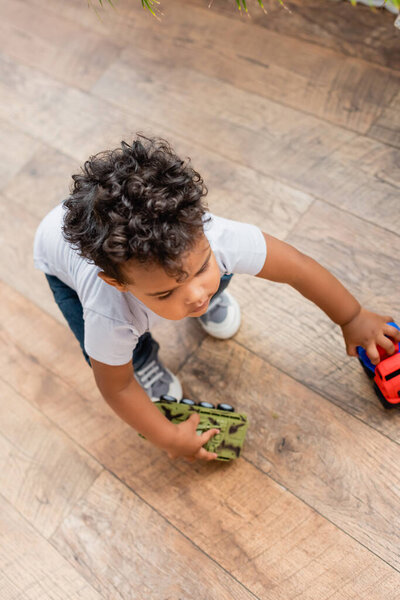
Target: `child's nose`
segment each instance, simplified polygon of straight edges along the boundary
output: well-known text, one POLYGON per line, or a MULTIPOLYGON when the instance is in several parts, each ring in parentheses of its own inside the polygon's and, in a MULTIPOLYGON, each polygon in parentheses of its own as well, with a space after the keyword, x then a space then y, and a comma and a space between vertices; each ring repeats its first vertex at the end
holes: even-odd
POLYGON ((204 302, 206 298, 205 299, 206 294, 202 287, 197 286, 192 288, 188 291, 188 292, 186 296, 186 304, 191 305, 200 304, 198 303, 204 302))

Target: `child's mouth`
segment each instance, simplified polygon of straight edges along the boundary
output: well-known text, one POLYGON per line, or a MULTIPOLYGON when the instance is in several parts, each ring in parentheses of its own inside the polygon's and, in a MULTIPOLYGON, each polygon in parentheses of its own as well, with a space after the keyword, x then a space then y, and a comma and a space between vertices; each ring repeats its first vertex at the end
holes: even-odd
POLYGON ((210 301, 210 299, 209 297, 206 301, 195 309, 190 312, 189 314, 197 314, 198 312, 202 312, 207 309, 208 305, 210 301))

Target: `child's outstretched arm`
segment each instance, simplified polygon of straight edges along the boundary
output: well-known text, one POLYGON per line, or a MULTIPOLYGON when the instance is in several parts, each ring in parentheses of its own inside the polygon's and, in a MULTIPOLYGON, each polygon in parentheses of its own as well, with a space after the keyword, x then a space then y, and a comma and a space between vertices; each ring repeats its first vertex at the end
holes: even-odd
POLYGON ((289 284, 318 306, 336 323, 341 327, 345 342, 347 353, 352 356, 356 356, 356 347, 361 346, 365 349, 372 363, 377 365, 379 361, 379 355, 376 345, 382 346, 390 355, 396 350, 393 344, 384 334, 388 335, 400 342, 400 332, 392 326, 387 325, 387 321, 393 321, 392 317, 379 315, 364 309, 354 297, 332 274, 313 259, 286 243, 264 233, 267 245, 267 257, 263 267, 257 276, 269 280, 289 284))
POLYGON ((196 459, 213 460, 218 456, 202 447, 219 430, 213 429, 197 436, 196 429, 200 419, 199 414, 193 414, 188 420, 177 425, 170 422, 156 407, 134 377, 132 362, 119 366, 111 366, 97 361, 91 358, 91 363, 97 385, 103 397, 118 416, 155 445, 167 452, 170 458, 182 457, 191 462, 196 459))

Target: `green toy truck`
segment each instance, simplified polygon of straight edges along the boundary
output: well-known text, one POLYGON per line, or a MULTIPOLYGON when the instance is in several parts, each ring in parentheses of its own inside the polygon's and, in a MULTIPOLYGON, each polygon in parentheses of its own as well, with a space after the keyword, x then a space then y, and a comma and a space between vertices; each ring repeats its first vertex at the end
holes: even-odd
POLYGON ((158 408, 166 417, 170 421, 177 424, 188 419, 193 412, 200 413, 200 421, 197 428, 197 432, 201 434, 210 429, 218 428, 221 432, 212 437, 204 446, 206 450, 217 454, 216 460, 224 461, 228 461, 239 458, 246 434, 248 425, 247 417, 243 414, 236 413, 231 405, 222 403, 215 408, 213 404, 206 402, 201 402, 197 404, 192 400, 187 398, 182 399, 179 403, 171 396, 164 395, 155 404, 158 408))

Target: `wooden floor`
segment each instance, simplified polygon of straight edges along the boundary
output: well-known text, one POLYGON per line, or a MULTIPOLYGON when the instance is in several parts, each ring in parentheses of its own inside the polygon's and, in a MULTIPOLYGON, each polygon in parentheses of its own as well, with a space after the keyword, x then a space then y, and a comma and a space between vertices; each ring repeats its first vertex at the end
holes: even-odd
POLYGON ((164 324, 156 332, 166 364, 180 374, 187 396, 230 402, 249 416, 250 428, 242 459, 230 464, 193 464, 169 460, 116 417, 101 398, 77 344, 55 306, 42 274, 33 270, 31 246, 36 226, 49 209, 67 195, 71 175, 89 155, 131 139, 136 131, 167 137, 182 156, 190 156, 209 186, 209 205, 215 213, 254 223, 313 256, 338 276, 366 307, 400 320, 400 36, 390 13, 328 0, 291 0, 291 15, 274 0, 266 1, 267 17, 252 3, 252 18, 239 17, 233 0, 215 0, 210 10, 206 0, 162 0, 164 15, 161 23, 142 10, 140 0, 118 0, 98 17, 83 0, 0 0, 0 323, 0 599, 181 600, 399 600, 400 594, 400 413, 382 409, 357 361, 346 356, 340 332, 326 316, 291 289, 244 276, 235 276, 231 286, 242 307, 243 323, 236 338, 222 343, 205 336, 194 321, 164 324))

